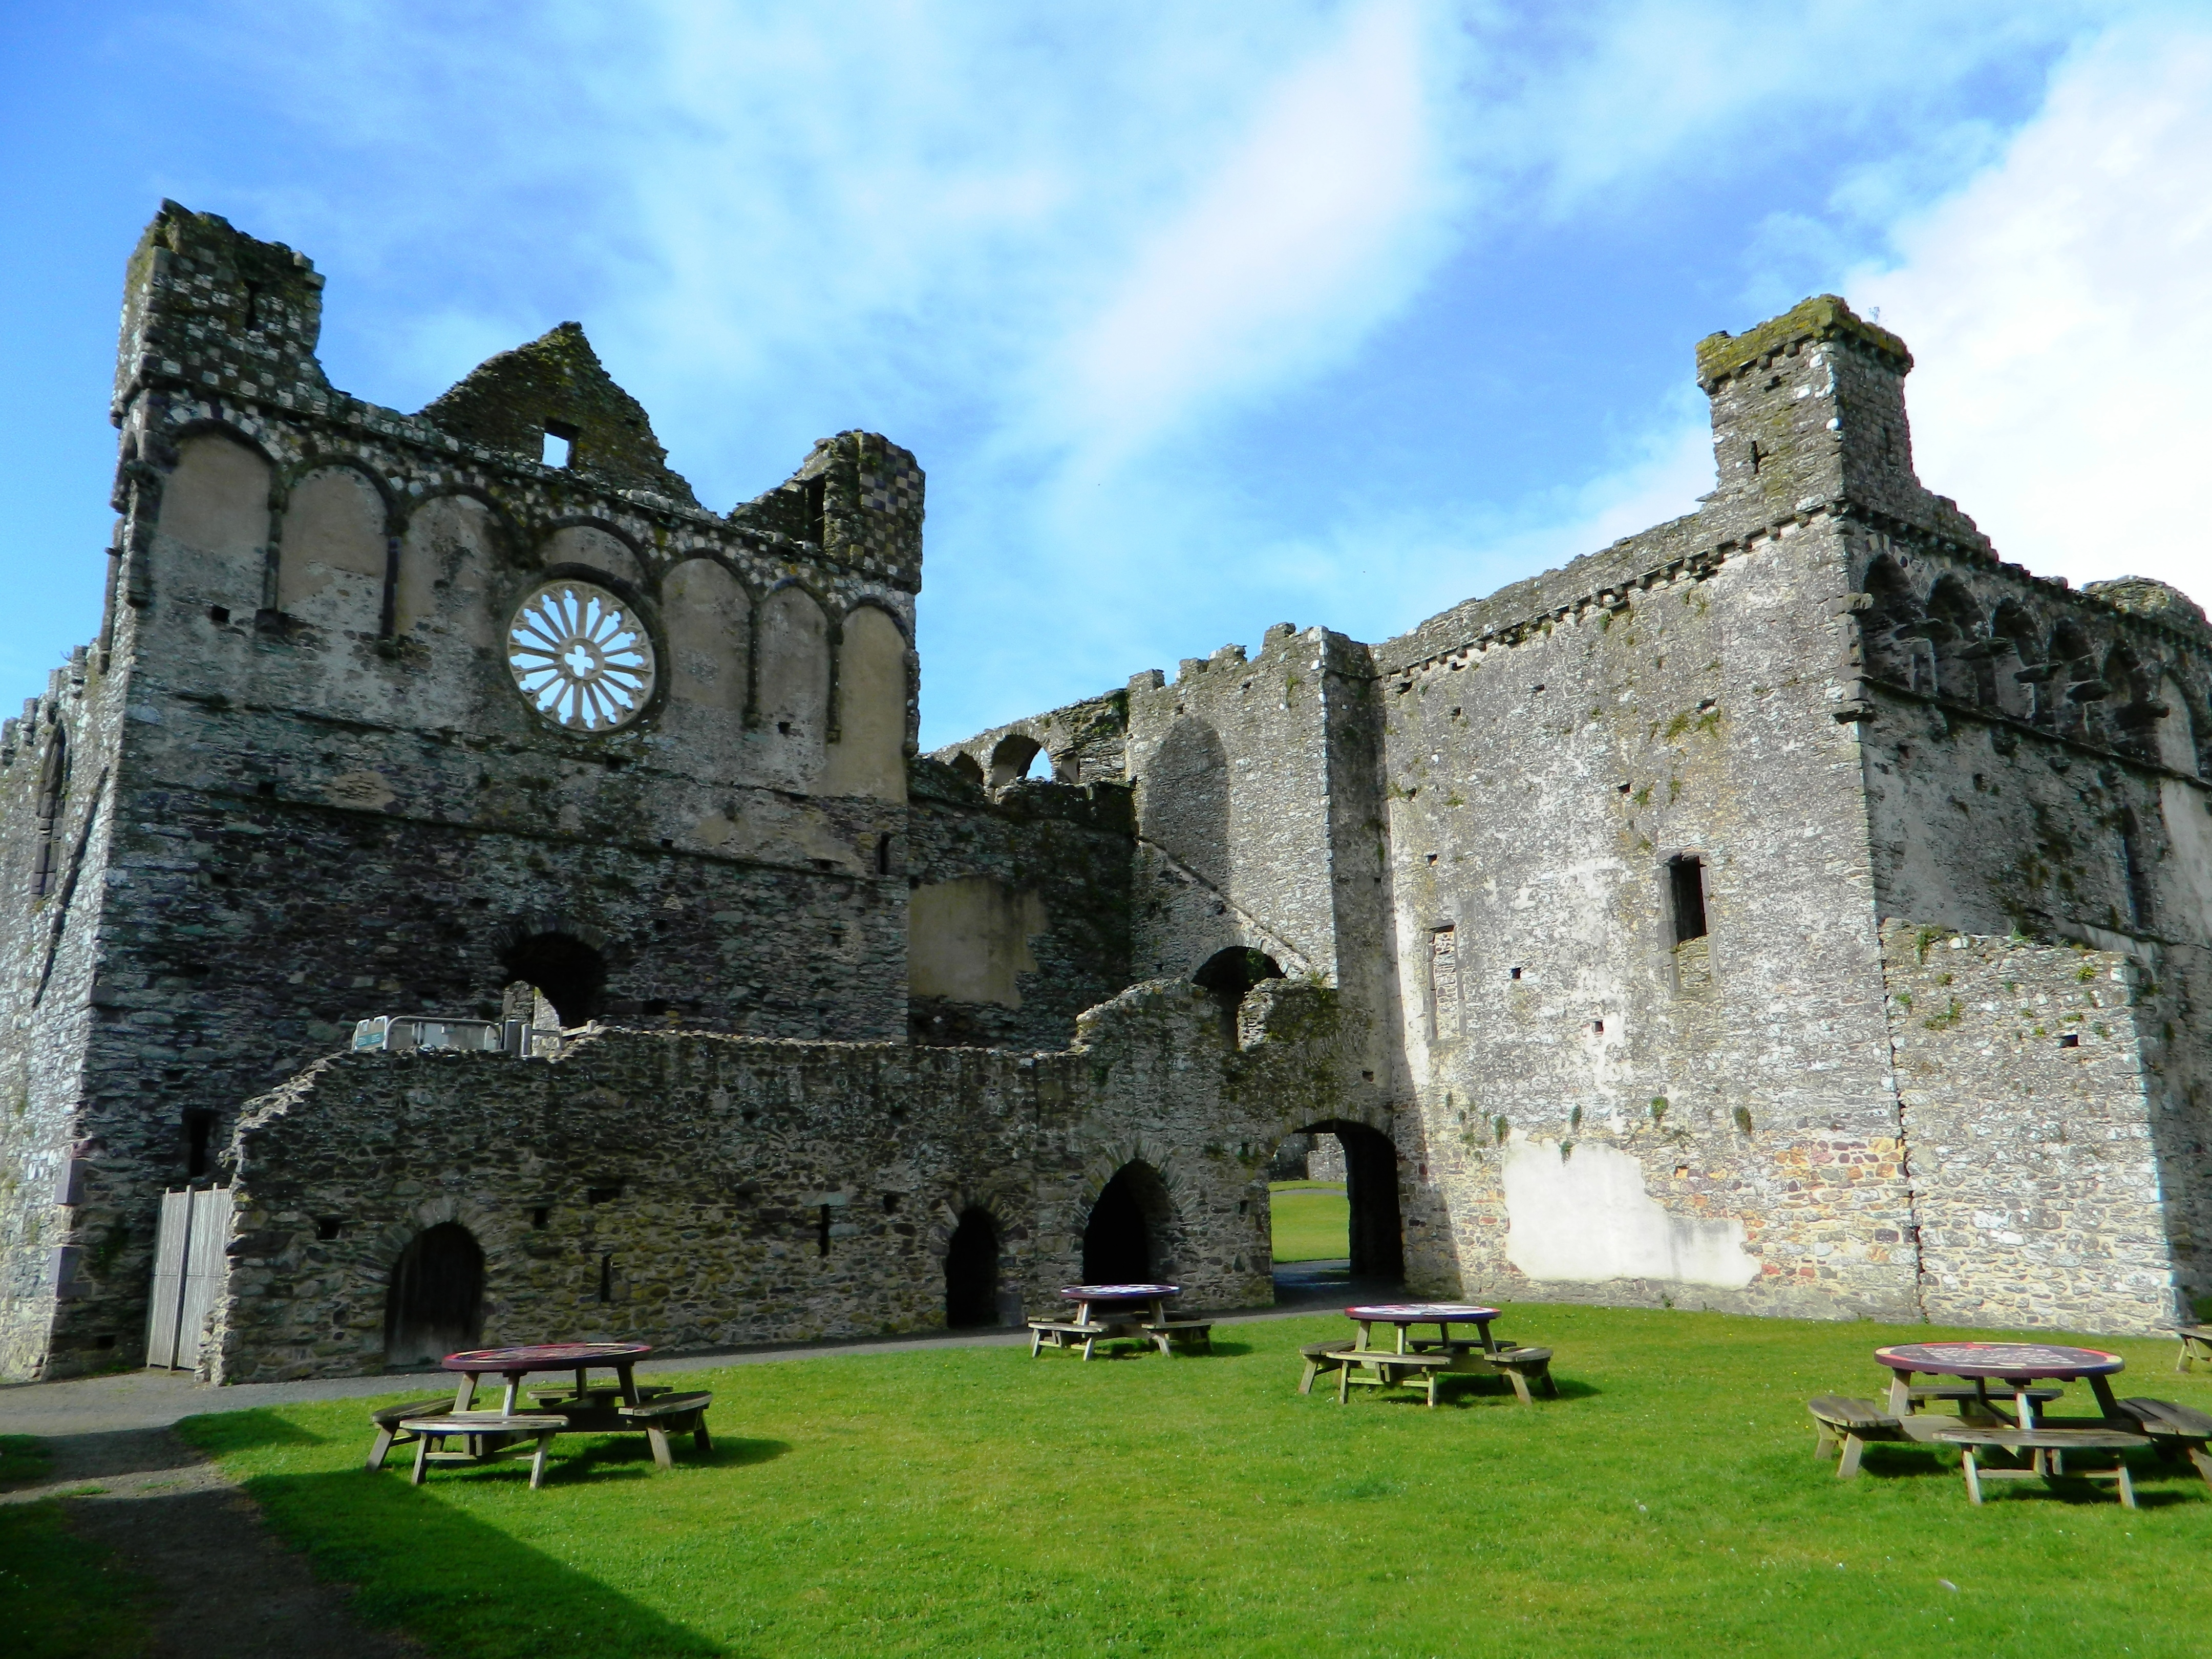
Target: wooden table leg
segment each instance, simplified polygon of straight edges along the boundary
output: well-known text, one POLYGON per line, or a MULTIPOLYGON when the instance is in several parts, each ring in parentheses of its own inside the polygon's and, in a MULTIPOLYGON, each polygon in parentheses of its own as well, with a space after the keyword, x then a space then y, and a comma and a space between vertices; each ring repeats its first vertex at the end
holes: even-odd
POLYGON ((410 1486, 420 1486, 424 1480, 428 1452, 434 1436, 427 1432, 418 1435, 416 1451, 410 1480, 410 1486))
POLYGON ((1891 1415, 1901 1418, 1913 1413, 1913 1405, 1910 1391, 1911 1371, 1893 1371, 1888 1394, 1888 1403, 1891 1415))
POLYGON ((2104 1417, 2109 1421, 2122 1420, 2108 1378, 2101 1374, 2094 1374, 2087 1378, 2094 1397, 2104 1417))
POLYGON ((507 1373, 504 1378, 504 1389, 502 1406, 502 1414, 509 1416, 514 1415, 516 1401, 522 1374, 507 1373))
POLYGON ((634 1407, 639 1404, 634 1378, 634 1362, 622 1361, 617 1366, 620 1389, 624 1405, 634 1407))
POLYGON ((453 1409, 457 1413, 465 1412, 471 1409, 477 1374, 473 1372, 465 1372, 457 1388, 453 1409))
POLYGON ((2033 1431, 2036 1427, 2033 1402, 2027 1383, 2023 1382, 2016 1391, 2014 1396, 2017 1427, 2025 1431, 2033 1431))

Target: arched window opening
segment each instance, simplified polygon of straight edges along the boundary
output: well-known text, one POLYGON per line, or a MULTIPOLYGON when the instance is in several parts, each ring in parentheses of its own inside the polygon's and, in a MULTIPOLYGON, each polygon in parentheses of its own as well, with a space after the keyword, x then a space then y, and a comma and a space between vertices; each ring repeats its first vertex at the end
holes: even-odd
POLYGON ((2155 677, 2145 670, 2131 650, 2124 643, 2115 646, 2106 657, 2100 677, 2109 690, 2106 705, 2112 742, 2122 750, 2148 761, 2158 758, 2158 727, 2166 710, 2156 695, 2155 677))
POLYGON ((2138 932, 2150 929, 2154 922, 2154 888, 2139 822, 2133 810, 2123 808, 2118 821, 2118 848, 2126 904, 2126 923, 2130 929, 2138 932))
POLYGON ((1146 1283, 1172 1270, 1170 1242, 1173 1209, 1158 1171, 1140 1160, 1124 1164, 1103 1188, 1092 1207, 1083 1237, 1083 1277, 1085 1284, 1146 1283))
POLYGON ((31 896, 34 899, 44 897, 56 884, 55 842, 67 781, 67 743, 65 732, 58 726, 52 731, 39 779, 33 829, 34 843, 30 882, 31 896))
MULTIPOLYGON (((1317 1137, 1333 1136, 1341 1150, 1347 1215, 1346 1243, 1351 1278, 1379 1285, 1401 1284, 1404 1276, 1402 1237, 1396 1153, 1389 1137, 1364 1125, 1333 1119, 1310 1125, 1299 1133, 1317 1137)), ((1329 1168, 1326 1140, 1317 1140, 1308 1164, 1316 1180, 1329 1168)))
POLYGON ((385 1356, 386 1366, 404 1367, 432 1363, 449 1353, 475 1346, 481 1341, 484 1281, 483 1253, 471 1234, 459 1224, 448 1222, 427 1229, 407 1245, 392 1270, 386 1299, 385 1356))
POLYGON ((605 961, 598 950, 570 934, 550 932, 532 935, 511 945, 501 959, 511 975, 531 985, 552 1005, 564 1029, 584 1025, 597 1012, 606 980, 605 961))
POLYGON ((1873 675, 1915 690, 1926 690, 1934 667, 1924 634, 1923 612, 1910 581, 1894 561, 1883 555, 1870 564, 1864 581, 1871 602, 1862 623, 1863 666, 1873 675))
POLYGON ((1992 692, 1998 708, 2014 718, 2032 721, 2037 717, 2042 685, 2051 672, 2043 661, 2039 630, 2032 616, 2021 606, 2008 601, 1999 606, 1993 618, 1990 660, 1992 692))
POLYGON ((1232 1018, 1247 994, 1264 980, 1284 978, 1283 969, 1273 957, 1251 947, 1234 946, 1216 952, 1193 975, 1194 982, 1215 994, 1227 1012, 1232 1018))
POLYGON ((974 1328, 998 1324, 997 1302, 1000 1280, 1000 1242, 995 1221, 987 1210, 973 1206, 963 1212, 948 1243, 945 1261, 945 1318, 949 1328, 974 1328))
POLYGON ((1042 747, 1033 738, 1017 732, 1002 738, 993 751, 989 782, 994 789, 1001 788, 1029 775, 1042 747))
POLYGON ((1930 596, 1925 628, 1935 655, 1936 689, 1940 695, 1960 702, 1987 703, 1995 700, 1990 642, 1983 635, 1983 616, 1971 590, 1957 578, 1948 575, 1938 580, 1930 596))
POLYGON ((986 782, 982 764, 971 754, 963 751, 955 756, 950 763, 951 769, 967 781, 980 787, 986 782))

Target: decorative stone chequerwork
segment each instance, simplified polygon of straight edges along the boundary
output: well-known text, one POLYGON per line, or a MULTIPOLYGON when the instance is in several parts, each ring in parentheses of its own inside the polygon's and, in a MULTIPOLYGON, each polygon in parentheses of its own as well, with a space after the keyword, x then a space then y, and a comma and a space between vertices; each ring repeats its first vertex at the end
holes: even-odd
POLYGON ((656 657, 648 635, 620 599, 603 588, 580 581, 562 580, 546 584, 530 593, 509 625, 507 650, 509 667, 518 686, 538 713, 568 728, 592 732, 611 731, 635 721, 651 698, 656 684, 656 657))

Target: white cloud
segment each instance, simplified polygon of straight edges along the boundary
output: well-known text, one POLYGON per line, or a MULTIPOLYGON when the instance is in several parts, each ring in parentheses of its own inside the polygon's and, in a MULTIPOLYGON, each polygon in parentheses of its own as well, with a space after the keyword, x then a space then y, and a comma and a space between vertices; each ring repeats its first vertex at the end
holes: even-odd
POLYGON ((1995 166, 1896 230, 1897 263, 1852 275, 1845 291, 1908 340, 1918 365, 1909 384, 1917 470, 1930 487, 1958 499, 2009 558, 2078 582, 2127 574, 2158 576, 2212 602, 2212 567, 2196 485, 2212 468, 2212 408, 2203 383, 2212 365, 2212 304, 2207 304, 2207 271, 2212 271, 2212 32, 2116 31, 2058 68, 2043 112, 2018 133, 1995 166))

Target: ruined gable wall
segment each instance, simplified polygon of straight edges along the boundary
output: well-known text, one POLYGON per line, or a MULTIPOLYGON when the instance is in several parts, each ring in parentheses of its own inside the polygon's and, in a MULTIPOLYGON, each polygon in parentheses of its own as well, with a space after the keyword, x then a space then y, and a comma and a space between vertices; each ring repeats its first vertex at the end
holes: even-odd
MULTIPOLYGON (((125 1218, 88 1296, 38 1364, 60 1370, 136 1347, 157 1191, 179 1179, 183 1115, 213 1109, 226 1133, 237 1103, 337 1043, 358 1016, 425 1007, 494 1012, 514 939, 552 928, 601 947, 611 968, 602 1011, 779 1034, 890 1037, 905 1030, 903 763, 914 733, 913 593, 919 581, 921 476, 908 454, 866 434, 825 441, 781 491, 804 507, 787 527, 760 503, 726 520, 588 465, 555 469, 331 390, 313 356, 321 283, 301 257, 171 205, 133 258, 118 375, 119 570, 103 636, 130 699, 112 726, 116 837, 97 896, 98 963, 43 1022, 41 1042, 75 1029, 84 1092, 70 1137, 98 1139, 100 1179, 125 1218), (561 730, 523 702, 504 659, 508 617, 535 587, 574 575, 615 592, 653 635, 660 672, 642 719, 613 732, 561 730)), ((8 1337, 11 1354, 46 1351, 37 1329, 8 1337)))
POLYGON ((1845 565, 1835 521, 1814 509, 1737 541, 1722 523, 1668 526, 1556 574, 1517 619, 1462 608, 1458 636, 1434 623, 1380 648, 1404 1034, 1425 1128, 1426 1201, 1449 1229, 1462 1286, 1470 1294, 1652 1301, 1828 1316, 1912 1312, 1908 1199, 1899 1164, 1853 732, 1831 713, 1845 652, 1845 565), (1666 863, 1680 854, 1705 860, 1710 938, 1677 946, 1666 863))
POLYGON ((211 1348, 216 1380, 234 1382, 374 1370, 381 1363, 386 1275, 405 1243, 423 1227, 458 1219, 487 1254, 486 1342, 623 1337, 680 1348, 928 1329, 943 1322, 945 1245, 963 1212, 978 1206, 995 1218, 1004 1250, 1001 1284, 1030 1309, 1057 1307, 1056 1288, 1079 1277, 1081 1234, 1095 1197, 1123 1164, 1141 1158, 1159 1170, 1174 1209, 1158 1264, 1193 1309, 1253 1304, 1269 1295, 1266 1165, 1287 1123, 1315 1114, 1334 1095, 1341 1061, 1329 994, 1286 986, 1254 993, 1238 1050, 1231 1049, 1213 999, 1184 983, 1139 986, 1085 1015, 1079 1046, 1059 1054, 782 1042, 693 1034, 595 1031, 553 1063, 455 1054, 350 1054, 328 1060, 257 1104, 239 1131, 231 1278, 211 1348))
POLYGON ((934 760, 916 760, 911 772, 908 879, 911 887, 908 1018, 911 1040, 924 1043, 1055 1050, 1067 1047, 1081 1012, 1109 1000, 1131 981, 1128 889, 1134 817, 1127 788, 1109 781, 1078 786, 1024 779, 993 793, 934 760))

